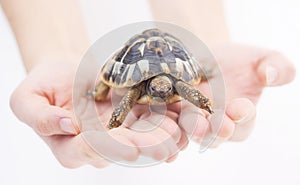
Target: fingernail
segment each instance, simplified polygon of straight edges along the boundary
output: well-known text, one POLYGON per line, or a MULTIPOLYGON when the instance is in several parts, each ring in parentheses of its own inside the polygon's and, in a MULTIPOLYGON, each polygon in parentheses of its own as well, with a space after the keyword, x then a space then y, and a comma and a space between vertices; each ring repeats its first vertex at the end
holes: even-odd
POLYGON ((276 80, 278 76, 278 71, 273 66, 269 65, 267 66, 266 67, 266 81, 267 85, 272 85, 276 80))
POLYGON ((60 126, 63 131, 67 133, 73 134, 77 134, 77 132, 72 123, 71 119, 69 118, 62 118, 60 121, 60 126))

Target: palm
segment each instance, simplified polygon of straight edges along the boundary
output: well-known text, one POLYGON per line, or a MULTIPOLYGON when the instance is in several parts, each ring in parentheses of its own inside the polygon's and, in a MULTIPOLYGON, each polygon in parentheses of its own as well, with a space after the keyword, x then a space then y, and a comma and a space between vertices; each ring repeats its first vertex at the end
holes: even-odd
MULTIPOLYGON (((113 111, 114 96, 108 96, 107 100, 96 103, 85 95, 89 88, 86 81, 79 81, 74 89, 73 79, 76 75, 77 65, 73 63, 63 62, 54 63, 50 62, 37 65, 15 91, 11 98, 11 105, 12 109, 19 119, 32 127, 47 142, 57 158, 64 166, 75 167, 88 163, 98 167, 103 167, 106 163, 94 150, 118 160, 135 160, 140 154, 161 160, 169 157, 188 143, 185 133, 192 134, 198 139, 204 136, 209 125, 209 119, 194 106, 187 103, 169 105, 163 114, 149 111, 147 106, 136 105, 125 121, 126 127, 111 130, 104 136, 103 128, 108 122, 113 111), (75 125, 74 113, 81 126, 81 133, 76 136, 74 130, 70 131, 70 128, 62 127, 61 121, 66 118, 74 120, 71 124, 75 125), (146 132, 137 132, 141 130, 146 132)), ((278 76, 270 85, 274 86, 285 84, 292 80, 296 71, 286 58, 273 52, 255 48, 235 45, 227 45, 222 47, 214 48, 214 52, 219 61, 226 87, 227 106, 222 128, 218 136, 226 139, 237 140, 246 139, 254 119, 247 120, 246 123, 235 125, 237 116, 243 115, 248 108, 255 109, 253 104, 244 101, 232 101, 242 97, 247 98, 256 103, 266 83, 265 65, 272 65, 278 72, 278 76)), ((202 83, 200 88, 206 95, 208 92, 207 83, 202 83)), ((172 156, 169 160, 174 160, 172 156)))
MULTIPOLYGON (((238 141, 242 140, 248 137, 252 129, 255 117, 255 106, 263 90, 266 85, 275 86, 285 84, 292 80, 295 74, 295 70, 288 60, 282 55, 276 52, 258 48, 234 44, 226 44, 212 48, 212 50, 216 58, 221 71, 221 75, 225 82, 225 88, 226 98, 225 102, 226 108, 222 125, 214 124, 210 124, 210 120, 202 113, 196 110, 193 105, 184 103, 182 109, 176 109, 179 114, 181 112, 178 123, 187 129, 192 133, 201 133, 196 137, 203 136, 210 136, 214 129, 212 127, 216 125, 222 127, 218 129, 218 140, 224 141, 228 139, 238 141), (267 70, 269 66, 276 70, 276 75, 270 78, 268 84, 267 70), (199 117, 199 113, 203 114, 199 117)), ((198 87, 204 94, 210 96, 208 82, 203 82, 198 87)))
POLYGON ((241 97, 250 99, 252 102, 256 103, 262 92, 264 85, 257 73, 257 66, 260 60, 261 60, 266 56, 261 56, 262 51, 261 50, 243 46, 235 45, 225 45, 227 46, 222 46, 214 49, 214 53, 219 60, 219 64, 221 68, 223 75, 222 73, 224 79, 227 93, 226 96, 227 100, 229 101, 235 98, 239 98, 241 97))

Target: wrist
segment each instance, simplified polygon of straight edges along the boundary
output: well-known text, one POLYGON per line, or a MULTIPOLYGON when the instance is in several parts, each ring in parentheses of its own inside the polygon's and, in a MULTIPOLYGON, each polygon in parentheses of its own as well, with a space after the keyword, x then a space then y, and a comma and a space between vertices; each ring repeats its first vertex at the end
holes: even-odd
POLYGON ((57 62, 64 63, 71 63, 74 65, 78 65, 80 62, 83 56, 86 49, 84 50, 82 49, 81 51, 77 50, 69 51, 62 51, 64 50, 58 51, 54 51, 38 52, 32 55, 24 55, 22 54, 24 64, 27 72, 30 72, 34 67, 40 63, 59 63, 57 62))

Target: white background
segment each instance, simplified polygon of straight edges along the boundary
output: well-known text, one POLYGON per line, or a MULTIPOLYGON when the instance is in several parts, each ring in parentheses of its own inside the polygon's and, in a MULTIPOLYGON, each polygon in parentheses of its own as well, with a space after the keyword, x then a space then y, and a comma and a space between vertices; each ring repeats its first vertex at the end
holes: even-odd
MULTIPOLYGON (((28 184, 35 185, 71 184, 76 185, 89 184, 140 184, 146 185, 161 184, 188 184, 239 185, 268 184, 279 185, 283 184, 294 185, 300 185, 300 136, 299 107, 300 103, 299 92, 299 77, 291 84, 278 88, 267 88, 264 93, 258 105, 258 116, 254 132, 247 141, 240 143, 226 143, 219 148, 199 154, 197 145, 192 144, 184 151, 174 163, 168 164, 163 164, 146 168, 128 168, 112 165, 104 169, 98 169, 88 166, 73 170, 65 169, 57 162, 48 148, 34 132, 24 124, 19 122, 10 111, 8 103, 10 94, 20 81, 26 76, 11 32, 3 15, 1 13, 0 18, 0 149, 0 185, 28 184)), ((240 1, 226 0, 226 12, 232 37, 236 42, 245 43, 279 50, 287 55, 295 64, 298 70, 300 69, 300 2, 296 0, 246 0, 240 1)), ((124 1, 109 0, 104 3, 95 0, 85 1, 81 0, 92 40, 96 39, 110 30, 131 22, 150 20, 151 18, 146 0, 139 0, 131 1, 130 5, 124 1), (98 11, 100 6, 104 6, 102 12, 98 11)))

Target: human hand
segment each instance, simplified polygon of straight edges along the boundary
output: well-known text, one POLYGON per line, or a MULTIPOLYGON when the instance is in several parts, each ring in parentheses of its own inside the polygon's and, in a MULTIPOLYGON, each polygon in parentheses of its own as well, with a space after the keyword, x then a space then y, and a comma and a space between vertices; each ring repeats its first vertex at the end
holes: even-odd
MULTIPOLYGON (((183 148, 188 142, 186 136, 182 134, 175 121, 177 117, 170 112, 168 117, 164 117, 160 126, 155 129, 152 128, 162 116, 158 114, 146 115, 142 112, 138 113, 140 118, 131 117, 131 129, 122 127, 108 131, 103 129, 101 123, 107 124, 112 111, 112 106, 109 98, 103 102, 97 103, 99 115, 90 114, 94 111, 94 101, 89 99, 84 96, 80 98, 80 106, 77 110, 82 108, 80 115, 74 115, 74 107, 72 99, 73 81, 75 77, 78 64, 63 62, 56 63, 41 63, 36 65, 28 75, 26 79, 20 84, 11 97, 11 108, 18 118, 33 128, 49 146, 56 157, 64 167, 75 168, 86 164, 90 164, 100 168, 105 166, 109 163, 106 159, 114 161, 134 161, 141 155, 147 156, 159 161, 164 160, 168 162, 174 160, 179 148, 183 148), (152 129, 148 132, 142 133, 132 129, 147 129, 152 129), (82 118, 77 122, 75 119, 82 118)), ((88 88, 86 84, 82 84, 83 89, 88 88)))
MULTIPOLYGON (((223 78, 225 82, 226 97, 225 104, 226 105, 224 118, 216 138, 211 147, 215 147, 227 140, 232 141, 241 141, 245 139, 249 136, 254 124, 256 112, 255 106, 264 88, 270 86, 278 86, 288 83, 293 80, 295 73, 295 69, 288 59, 278 52, 247 46, 235 44, 225 44, 212 48, 212 50, 222 71, 223 78)), ((181 112, 179 119, 179 125, 189 134, 196 133, 194 139, 199 142, 211 135, 213 129, 207 116, 200 111, 195 109, 192 104, 184 103, 181 109, 176 108, 177 112, 181 112), (191 123, 191 120, 196 120, 195 117, 199 117, 195 123, 191 123)), ((208 83, 200 83, 199 89, 207 94, 209 93, 208 83)))

